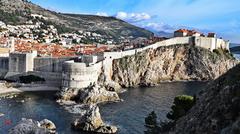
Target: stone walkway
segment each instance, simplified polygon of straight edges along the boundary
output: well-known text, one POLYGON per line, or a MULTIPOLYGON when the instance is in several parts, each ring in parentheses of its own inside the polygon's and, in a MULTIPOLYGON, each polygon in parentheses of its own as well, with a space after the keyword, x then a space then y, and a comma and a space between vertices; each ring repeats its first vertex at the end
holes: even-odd
POLYGON ((22 85, 22 86, 18 88, 10 87, 9 88, 4 84, 6 83, 0 83, 0 94, 16 93, 22 92, 35 91, 57 91, 60 89, 57 87, 51 86, 44 84, 30 84, 22 85))

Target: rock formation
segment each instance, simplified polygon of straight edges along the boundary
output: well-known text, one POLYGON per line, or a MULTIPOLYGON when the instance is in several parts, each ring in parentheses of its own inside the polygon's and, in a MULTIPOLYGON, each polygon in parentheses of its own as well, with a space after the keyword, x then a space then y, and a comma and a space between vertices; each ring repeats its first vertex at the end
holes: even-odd
POLYGON ((209 84, 207 88, 199 93, 195 106, 191 109, 187 115, 181 118, 177 121, 175 129, 173 133, 182 134, 201 134, 205 133, 212 134, 239 134, 240 132, 240 74, 240 65, 238 65, 225 74, 209 84))
POLYGON ((100 75, 98 84, 101 84, 102 86, 95 85, 95 84, 83 89, 68 89, 64 90, 61 94, 63 100, 70 100, 81 104, 79 105, 70 105, 66 107, 70 112, 80 114, 79 118, 72 123, 72 127, 77 130, 89 131, 93 132, 106 133, 115 133, 117 130, 117 128, 113 126, 106 126, 103 122, 100 115, 98 107, 94 104, 111 101, 118 101, 120 100, 116 92, 110 92, 115 91, 121 87, 148 86, 154 85, 158 84, 163 81, 171 81, 194 80, 211 80, 216 78, 224 73, 234 66, 238 63, 230 54, 225 51, 221 50, 214 52, 201 48, 192 46, 187 44, 185 45, 178 45, 165 47, 161 47, 155 50, 150 49, 138 54, 113 61, 113 72, 112 81, 107 83, 104 79, 103 75, 100 75))
POLYGON ((79 103, 90 104, 96 104, 104 102, 113 102, 120 101, 120 99, 117 93, 113 91, 107 91, 104 87, 97 85, 93 84, 95 85, 90 85, 89 87, 81 89, 68 89, 64 91, 63 91, 62 95, 62 99, 65 100, 70 100, 75 101, 79 103))
POLYGON ((40 127, 45 128, 50 131, 50 133, 54 134, 55 132, 56 134, 56 128, 55 124, 51 121, 47 119, 43 119, 45 120, 40 121, 40 127))
POLYGON ((37 121, 35 121, 31 119, 24 119, 23 117, 22 121, 19 122, 16 126, 9 130, 9 134, 52 134, 56 133, 56 127, 54 123, 46 119, 43 120, 39 122, 37 121))
POLYGON ((103 133, 116 133, 117 131, 117 127, 113 126, 111 126, 104 124, 103 120, 101 119, 101 115, 100 115, 98 106, 96 105, 90 104, 92 105, 78 104, 80 105, 67 106, 66 109, 70 112, 75 114, 79 114, 79 118, 75 120, 72 124, 72 128, 76 130, 80 130, 92 132, 103 133))
POLYGON ((119 59, 113 61, 113 73, 112 80, 118 83, 123 87, 148 86, 158 84, 163 81, 181 81, 188 80, 186 81, 196 80, 200 81, 205 80, 212 80, 218 77, 223 74, 238 63, 230 54, 220 49, 221 53, 216 52, 212 52, 203 48, 197 47, 190 45, 186 44, 184 45, 178 45, 162 47, 155 49, 156 50, 151 49, 141 53, 137 53, 136 55, 123 58, 119 59))
POLYGON ((71 113, 78 114, 79 118, 75 120, 72 124, 72 129, 76 130, 101 133, 116 133, 117 131, 117 127, 108 125, 105 124, 101 118, 101 115, 100 115, 98 106, 96 104, 104 102, 111 102, 120 101, 120 99, 117 93, 113 91, 107 91, 106 88, 93 84, 95 85, 90 85, 89 87, 82 89, 67 89, 61 93, 62 98, 59 102, 63 104, 64 104, 65 109, 69 111, 71 113), (74 103, 72 103, 68 101, 72 101, 74 103))

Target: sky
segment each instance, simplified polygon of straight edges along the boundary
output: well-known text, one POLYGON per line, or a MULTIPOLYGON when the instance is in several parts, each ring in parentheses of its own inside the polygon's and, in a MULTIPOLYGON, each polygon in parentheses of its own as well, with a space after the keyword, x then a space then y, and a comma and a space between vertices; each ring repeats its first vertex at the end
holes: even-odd
POLYGON ((218 36, 235 43, 240 43, 240 0, 31 0, 32 2, 41 6, 45 8, 59 12, 69 13, 84 14, 90 14, 104 16, 114 16, 118 18, 126 21, 130 23, 153 31, 159 31, 172 32, 177 29, 182 28, 187 28, 199 30, 203 32, 216 32, 218 36))

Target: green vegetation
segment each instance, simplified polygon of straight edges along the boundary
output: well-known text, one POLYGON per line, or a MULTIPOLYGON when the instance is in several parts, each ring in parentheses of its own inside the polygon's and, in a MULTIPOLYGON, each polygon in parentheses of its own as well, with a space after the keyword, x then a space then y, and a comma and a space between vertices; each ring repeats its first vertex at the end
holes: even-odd
POLYGON ((172 107, 171 108, 172 110, 167 114, 167 118, 171 120, 169 121, 161 121, 159 125, 157 122, 157 116, 154 111, 149 114, 145 119, 145 126, 147 127, 147 131, 145 131, 145 134, 158 134, 161 132, 166 132, 172 129, 175 125, 175 123, 177 120, 178 119, 186 114, 192 107, 195 103, 196 100, 195 97, 190 96, 186 95, 181 95, 174 98, 174 103, 172 107))
POLYGON ((0 28, 0 32, 6 31, 8 29, 2 28, 0 28))
POLYGON ((222 49, 218 48, 220 49, 214 49, 213 52, 218 55, 227 57, 229 59, 233 59, 234 58, 232 53, 228 52, 230 51, 226 49, 222 49))
POLYGON ((50 42, 52 43, 59 43, 60 39, 55 39, 50 42))
POLYGON ((145 134, 158 134, 159 132, 159 127, 157 123, 157 116, 155 112, 153 110, 145 119, 145 126, 147 127, 147 131, 145 131, 145 134))
POLYGON ((174 101, 174 105, 171 107, 172 111, 171 111, 167 114, 167 118, 168 118, 175 121, 186 114, 192 107, 195 103, 195 101, 194 97, 185 95, 181 95, 176 97, 175 97, 174 101))
POLYGON ((21 13, 20 12, 12 13, 5 12, 2 10, 0 10, 0 20, 6 23, 15 24, 19 22, 19 17, 18 17, 21 13))
POLYGON ((145 118, 145 122, 146 126, 151 127, 156 127, 157 125, 157 116, 155 112, 153 111, 145 118))
POLYGON ((41 28, 46 29, 47 29, 47 26, 52 25, 56 28, 59 34, 72 32, 73 30, 70 28, 69 28, 66 26, 62 24, 58 24, 54 22, 46 20, 42 18, 36 17, 37 18, 32 21, 35 22, 39 21, 43 23, 45 25, 41 25, 41 28))
POLYGON ((26 76, 20 76, 19 78, 21 83, 26 83, 39 82, 44 82, 45 80, 45 79, 38 76, 32 75, 28 75, 26 76))
POLYGON ((119 59, 119 64, 122 69, 127 69, 128 67, 128 63, 129 65, 128 61, 128 57, 124 57, 124 58, 119 59))
POLYGON ((73 39, 72 42, 74 44, 78 44, 77 40, 75 39, 73 39))

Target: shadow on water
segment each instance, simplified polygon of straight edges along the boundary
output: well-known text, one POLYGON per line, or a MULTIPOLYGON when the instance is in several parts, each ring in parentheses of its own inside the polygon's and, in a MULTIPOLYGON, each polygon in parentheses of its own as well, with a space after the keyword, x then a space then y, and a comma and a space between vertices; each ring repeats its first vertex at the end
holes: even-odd
MULTIPOLYGON (((117 125, 120 129, 119 134, 124 134, 129 133, 136 134, 140 134, 144 133, 145 129, 144 124, 144 119, 148 113, 154 110, 157 114, 159 119, 164 120, 167 113, 169 111, 173 101, 174 97, 178 95, 185 94, 192 95, 196 93, 206 85, 206 83, 196 82, 178 82, 174 83, 164 83, 157 87, 141 88, 130 89, 119 96, 125 101, 117 103, 111 103, 100 106, 101 115, 105 122, 113 125, 117 125)), ((9 129, 15 125, 22 118, 31 118, 35 120, 41 120, 46 118, 53 121, 56 124, 58 133, 61 134, 76 134, 80 132, 72 131, 71 128, 70 123, 77 118, 77 115, 71 114, 66 111, 59 105, 55 101, 54 96, 55 92, 29 92, 20 95, 13 99, 0 99, 0 113, 4 113, 4 116, 0 117, 0 133, 3 134, 7 133, 9 129), (6 120, 10 120, 12 124, 6 124, 6 120)))

